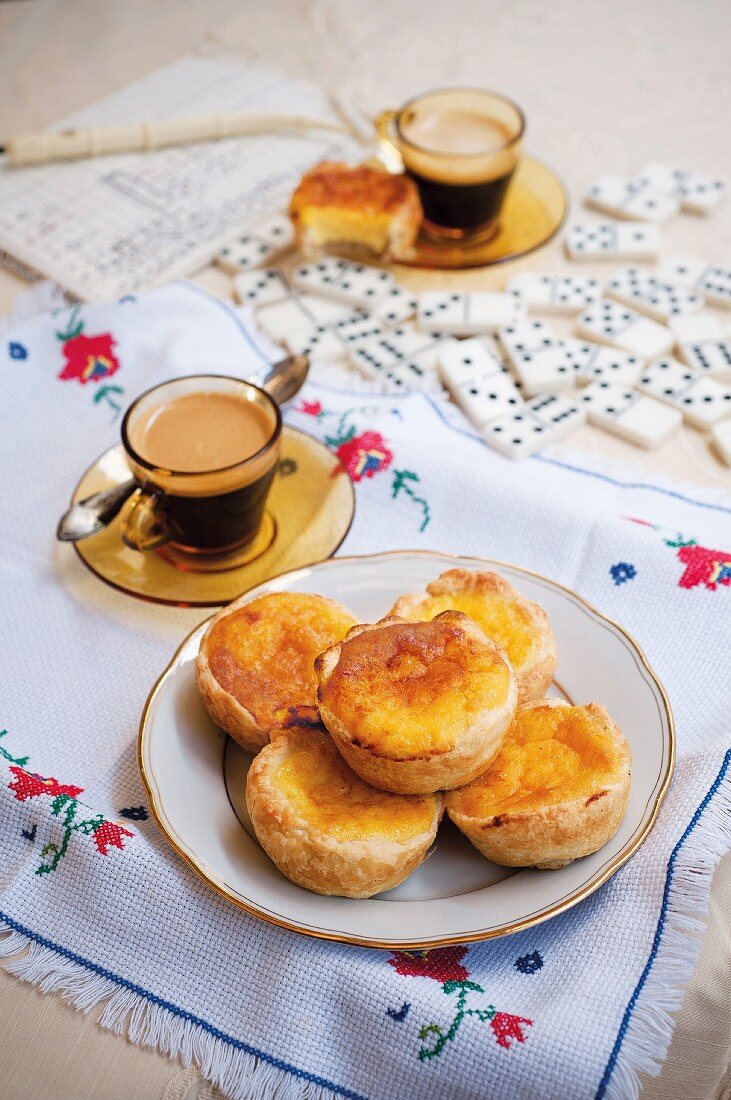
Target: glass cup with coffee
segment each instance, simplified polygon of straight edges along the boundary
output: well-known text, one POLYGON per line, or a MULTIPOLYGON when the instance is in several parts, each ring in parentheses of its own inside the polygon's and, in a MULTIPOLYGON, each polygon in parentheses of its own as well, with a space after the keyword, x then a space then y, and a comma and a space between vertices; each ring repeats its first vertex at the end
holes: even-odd
POLYGON ((427 92, 410 100, 399 110, 382 113, 377 123, 382 147, 392 163, 394 147, 406 172, 417 183, 424 211, 424 230, 432 237, 448 240, 488 240, 498 232, 501 207, 520 156, 525 119, 517 105, 502 95, 486 90, 466 88, 448 88, 427 92))
POLYGON ((249 559, 253 542, 269 545, 274 535, 274 522, 264 509, 279 459, 282 423, 279 407, 267 393, 249 382, 223 375, 198 375, 168 381, 143 393, 127 410, 121 426, 122 443, 129 465, 138 485, 122 512, 122 537, 127 545, 138 550, 159 549, 160 554, 179 568, 202 571, 232 568, 249 559))

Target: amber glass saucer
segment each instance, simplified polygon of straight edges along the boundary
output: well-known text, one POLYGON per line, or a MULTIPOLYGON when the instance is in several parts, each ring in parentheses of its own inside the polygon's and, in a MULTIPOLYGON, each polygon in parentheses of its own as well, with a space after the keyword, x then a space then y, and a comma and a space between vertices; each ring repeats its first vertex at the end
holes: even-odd
MULTIPOLYGON (((141 552, 130 549, 122 543, 118 517, 106 530, 73 545, 85 565, 99 578, 114 588, 148 601, 175 606, 216 606, 227 602, 273 576, 329 557, 340 546, 352 523, 355 507, 354 485, 341 463, 321 442, 288 426, 283 429, 281 458, 267 504, 267 515, 258 539, 248 547, 245 562, 221 572, 189 572, 177 568, 156 551, 141 552)), ((128 479, 130 474, 121 446, 115 446, 101 455, 85 473, 72 495, 75 501, 128 479)))
POLYGON ((482 241, 438 241, 422 233, 417 240, 415 257, 407 266, 442 269, 464 269, 485 266, 509 261, 532 252, 551 240, 561 227, 568 212, 569 200, 564 184, 547 164, 525 155, 520 162, 505 199, 498 231, 492 238, 482 241))

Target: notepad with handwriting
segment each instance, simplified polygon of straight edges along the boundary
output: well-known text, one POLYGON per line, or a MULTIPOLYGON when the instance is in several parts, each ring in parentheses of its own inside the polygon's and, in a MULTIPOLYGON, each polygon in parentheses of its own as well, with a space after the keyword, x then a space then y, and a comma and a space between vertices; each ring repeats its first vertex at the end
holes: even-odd
MULTIPOLYGON (((353 156, 355 150, 347 136, 316 131, 287 131, 170 148, 150 153, 127 154, 13 169, 0 157, 0 253, 22 270, 50 277, 79 299, 107 299, 150 288, 204 268, 228 236, 255 224, 262 216, 283 208, 303 171, 318 160, 353 156)), ((322 88, 290 77, 269 63, 240 59, 187 56, 62 121, 56 128, 96 126, 235 110, 268 110, 328 118, 336 117, 322 88)))

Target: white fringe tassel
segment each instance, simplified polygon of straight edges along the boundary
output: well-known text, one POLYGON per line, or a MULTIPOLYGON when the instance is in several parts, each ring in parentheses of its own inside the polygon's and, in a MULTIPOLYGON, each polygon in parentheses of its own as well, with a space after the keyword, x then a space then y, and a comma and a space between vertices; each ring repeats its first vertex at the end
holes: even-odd
POLYGON ((666 898, 666 915, 654 962, 645 981, 630 1019, 604 1094, 606 1100, 637 1100, 640 1093, 639 1073, 657 1077, 668 1053, 676 1020, 675 1015, 682 1006, 686 989, 699 957, 707 918, 711 881, 718 862, 731 849, 731 774, 727 773, 702 813, 702 825, 693 831, 678 852, 666 898))
MULTIPOLYGON (((236 1048, 205 1031, 199 1024, 182 1018, 163 1006, 155 1004, 131 990, 127 989, 11 929, 0 941, 0 958, 12 959, 4 968, 19 979, 36 985, 41 991, 58 993, 78 1010, 88 1012, 96 1006, 104 1005, 98 1022, 103 1027, 126 1037, 135 1044, 152 1047, 187 1066, 192 1063, 197 1066, 202 1077, 211 1082, 227 1097, 236 1100, 338 1100, 341 1094, 326 1087, 299 1077, 254 1055, 236 1048)), ((0 932, 8 927, 0 922, 0 932)))

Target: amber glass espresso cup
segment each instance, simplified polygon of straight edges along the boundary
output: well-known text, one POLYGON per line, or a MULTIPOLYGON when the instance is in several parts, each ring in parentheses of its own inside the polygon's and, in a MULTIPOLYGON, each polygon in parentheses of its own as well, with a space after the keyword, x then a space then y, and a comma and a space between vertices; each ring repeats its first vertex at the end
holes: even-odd
POLYGON ((465 239, 488 240, 498 232, 500 213, 509 185, 519 159, 525 124, 524 116, 515 103, 498 93, 474 88, 448 88, 427 92, 410 100, 399 110, 382 113, 377 124, 382 147, 397 151, 405 171, 417 183, 424 211, 424 230, 434 238, 457 240, 465 239))
POLYGON ((170 380, 143 393, 127 410, 121 428, 122 443, 129 466, 138 485, 122 512, 122 538, 129 547, 143 551, 155 549, 178 568, 203 571, 233 568, 247 560, 247 551, 254 541, 269 544, 274 534, 273 520, 266 514, 265 505, 279 459, 282 423, 279 407, 265 391, 247 381, 220 375, 199 375, 170 380), (271 526, 269 539, 262 527, 271 526))

